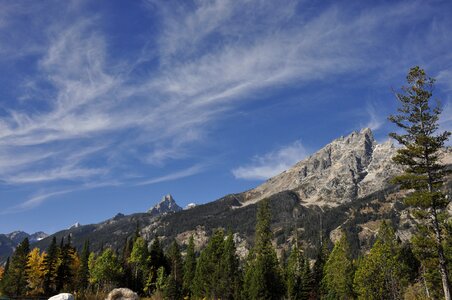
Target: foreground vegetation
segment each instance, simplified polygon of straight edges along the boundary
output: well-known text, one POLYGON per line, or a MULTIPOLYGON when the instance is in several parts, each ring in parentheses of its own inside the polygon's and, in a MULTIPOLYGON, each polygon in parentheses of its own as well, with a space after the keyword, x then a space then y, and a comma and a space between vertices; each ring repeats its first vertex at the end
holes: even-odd
POLYGON ((254 246, 244 260, 238 258, 233 234, 220 229, 216 230, 204 249, 196 251, 193 236, 187 245, 180 246, 175 240, 165 251, 157 237, 150 245, 139 234, 138 228, 121 251, 107 248, 95 253, 90 251, 88 241, 79 254, 71 244, 71 235, 62 240, 58 246, 55 237, 46 251, 42 252, 37 248, 30 250, 28 238, 22 242, 4 268, 0 268, 0 291, 9 296, 25 296, 34 297, 72 291, 79 299, 100 297, 115 287, 127 287, 145 296, 168 299, 442 299, 450 299, 450 270, 452 262, 452 225, 446 208, 450 202, 443 190, 443 181, 448 171, 439 162, 439 151, 449 136, 450 132, 434 135, 441 110, 437 107, 431 108, 429 103, 434 82, 418 67, 411 69, 407 78, 410 86, 404 87, 397 97, 402 104, 399 115, 389 118, 406 132, 391 135, 404 146, 393 160, 405 167, 405 173, 394 179, 402 188, 410 191, 405 201, 418 223, 417 231, 409 242, 401 243, 389 221, 382 221, 375 242, 368 253, 357 255, 351 248, 346 232, 342 230, 331 250, 325 241, 321 241, 314 261, 309 260, 295 232, 289 252, 277 256, 271 225, 271 214, 268 201, 261 201, 257 213, 254 246))
MULTIPOLYGON (((164 252, 157 238, 153 241, 149 250, 146 241, 136 233, 120 254, 108 248, 97 254, 90 252, 88 242, 81 253, 76 253, 69 238, 58 246, 55 239, 47 251, 41 253, 37 248, 29 251, 28 239, 22 242, 6 266, 0 284, 2 292, 7 295, 35 297, 63 292, 72 292, 80 299, 87 297, 100 297, 115 287, 127 287, 145 296, 168 299, 352 299, 437 299, 442 298, 441 277, 437 267, 437 259, 432 252, 430 257, 425 258, 430 246, 416 246, 400 243, 389 223, 382 222, 377 239, 369 253, 356 259, 352 258, 345 231, 330 252, 325 242, 319 251, 317 259, 312 265, 295 240, 289 253, 278 259, 272 241, 268 204, 265 200, 259 207, 255 241, 255 246, 242 263, 237 255, 233 235, 218 229, 201 252, 196 252, 193 237, 191 237, 183 258, 179 245, 175 242, 164 252)), ((452 240, 449 235, 444 247, 449 267, 452 259, 452 240)))

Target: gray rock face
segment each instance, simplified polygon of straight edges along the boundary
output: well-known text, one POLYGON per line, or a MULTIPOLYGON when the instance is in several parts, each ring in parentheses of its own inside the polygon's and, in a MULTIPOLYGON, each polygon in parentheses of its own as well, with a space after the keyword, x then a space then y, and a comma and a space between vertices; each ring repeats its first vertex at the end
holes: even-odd
POLYGON ((182 210, 182 208, 178 205, 170 194, 167 194, 167 195, 163 197, 161 201, 156 205, 150 209, 147 212, 153 216, 165 215, 165 214, 177 212, 182 210))
POLYGON ((349 136, 338 138, 308 158, 298 163, 290 169, 268 180, 263 184, 252 190, 246 192, 245 203, 253 203, 274 194, 287 190, 291 190, 297 193, 305 204, 313 204, 321 206, 336 206, 353 200, 379 190, 388 185, 389 179, 400 171, 399 167, 392 163, 392 157, 397 150, 390 141, 379 145, 374 138, 370 129, 366 128, 358 132, 353 132, 349 136))

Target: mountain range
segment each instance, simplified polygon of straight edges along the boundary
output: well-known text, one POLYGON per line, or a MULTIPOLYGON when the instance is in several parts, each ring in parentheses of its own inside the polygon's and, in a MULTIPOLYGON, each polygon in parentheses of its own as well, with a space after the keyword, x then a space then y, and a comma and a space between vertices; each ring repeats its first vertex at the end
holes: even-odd
MULTIPOLYGON (((354 252, 365 251, 372 244, 379 226, 383 220, 389 220, 396 229, 400 239, 405 240, 410 238, 415 223, 409 210, 403 204, 404 192, 399 191, 397 186, 391 185, 391 178, 403 170, 392 162, 392 158, 397 149, 390 141, 380 144, 375 139, 371 130, 366 128, 335 140, 307 158, 299 162, 289 169, 277 175, 255 188, 238 194, 232 194, 211 202, 184 210, 178 206, 171 195, 166 195, 162 201, 145 213, 138 213, 130 215, 119 214, 112 218, 98 224, 85 225, 60 231, 33 244, 41 249, 46 249, 54 235, 59 240, 71 234, 73 245, 80 250, 85 240, 89 240, 93 251, 97 251, 104 247, 111 247, 119 251, 139 227, 140 234, 150 241, 158 236, 165 246, 175 239, 184 247, 191 235, 195 236, 195 244, 198 249, 203 247, 214 230, 220 228, 233 231, 240 256, 245 256, 253 241, 257 203, 264 199, 268 199, 272 213, 272 229, 274 233, 274 242, 279 252, 286 251, 294 239, 300 239, 308 256, 313 257, 317 248, 324 239, 333 242, 339 237, 342 229, 346 231, 354 252)), ((446 148, 443 152, 443 162, 452 167, 452 148, 446 148)), ((452 192, 452 181, 449 177, 447 185, 448 192, 452 192)), ((0 256, 5 256, 0 249, 0 256)))
POLYGON ((0 234, 0 263, 13 253, 18 244, 24 240, 25 238, 29 238, 30 243, 34 243, 39 241, 49 236, 43 232, 38 232, 31 234, 21 231, 15 231, 7 234, 0 234))

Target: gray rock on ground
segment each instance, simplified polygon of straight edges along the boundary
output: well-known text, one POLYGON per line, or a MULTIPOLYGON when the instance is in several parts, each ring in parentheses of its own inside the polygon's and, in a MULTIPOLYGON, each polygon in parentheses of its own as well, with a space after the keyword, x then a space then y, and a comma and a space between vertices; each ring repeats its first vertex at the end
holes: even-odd
POLYGON ((137 293, 136 293, 129 289, 125 288, 116 288, 109 293, 106 299, 107 300, 138 300, 140 299, 137 293))
POLYGON ((47 300, 74 300, 74 296, 72 294, 68 293, 60 293, 60 294, 53 296, 47 300))

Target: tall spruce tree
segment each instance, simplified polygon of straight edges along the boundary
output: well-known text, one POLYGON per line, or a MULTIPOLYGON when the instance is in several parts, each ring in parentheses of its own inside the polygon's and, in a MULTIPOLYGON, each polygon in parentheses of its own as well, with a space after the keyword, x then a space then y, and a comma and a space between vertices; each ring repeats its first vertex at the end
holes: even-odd
POLYGON ((322 241, 317 253, 316 260, 313 266, 312 275, 312 294, 315 299, 320 299, 324 293, 321 282, 324 275, 324 266, 328 258, 329 254, 328 244, 326 240, 322 240, 322 241))
POLYGON ((89 283, 89 266, 88 264, 90 252, 89 241, 85 241, 81 254, 80 259, 80 265, 77 274, 77 287, 78 291, 84 292, 88 287, 89 283))
POLYGON ((160 278, 160 279, 164 278, 166 281, 166 276, 169 271, 169 265, 167 261, 162 248, 158 236, 153 241, 151 245, 150 254, 149 252, 150 258, 149 269, 148 269, 146 281, 144 287, 144 292, 150 296, 156 289, 159 294, 163 291, 163 287, 165 283, 164 280, 159 286, 158 282, 159 278, 159 275, 164 276, 160 278), (159 274, 159 270, 163 270, 163 274, 159 274))
POLYGON ((64 291, 69 289, 73 286, 74 272, 72 267, 74 260, 74 256, 75 250, 71 244, 71 238, 69 234, 66 244, 64 244, 64 237, 61 241, 62 246, 60 248, 58 259, 58 265, 56 273, 57 273, 56 282, 56 289, 59 293, 59 291, 64 291))
POLYGON ((339 240, 335 245, 325 264, 324 271, 324 276, 322 281, 322 285, 325 290, 325 299, 354 299, 353 288, 353 266, 351 258, 350 247, 349 242, 348 244, 346 233, 343 231, 339 240))
POLYGON ((56 291, 56 280, 57 276, 58 258, 58 253, 59 251, 56 240, 56 237, 54 236, 51 243, 48 248, 43 263, 43 272, 44 276, 43 287, 45 295, 53 295, 56 291))
POLYGON ((9 265, 8 270, 3 281, 3 291, 6 295, 17 297, 24 296, 27 291, 27 269, 28 255, 30 251, 30 247, 28 238, 25 238, 17 247, 12 257, 9 265))
POLYGON ((125 241, 124 246, 121 255, 120 259, 123 270, 124 275, 122 279, 123 286, 132 289, 136 288, 134 287, 133 272, 131 264, 129 263, 129 259, 133 246, 133 237, 129 237, 125 239, 125 241))
POLYGON ((223 252, 221 257, 220 266, 221 271, 220 274, 220 289, 221 299, 226 299, 230 300, 239 299, 241 295, 242 272, 239 267, 239 259, 236 253, 236 248, 232 232, 230 232, 227 237, 224 241, 223 252))
POLYGON ((309 264, 298 247, 299 246, 295 243, 290 253, 287 264, 285 273, 286 277, 287 299, 294 300, 309 299, 309 284, 310 274, 309 264))
POLYGON ((171 270, 165 285, 164 294, 167 299, 174 300, 182 299, 183 295, 182 291, 183 279, 183 264, 179 246, 175 240, 174 240, 170 247, 168 251, 168 260, 170 264, 170 268, 171 270))
POLYGON ((151 268, 157 270, 161 267, 164 267, 166 273, 167 272, 169 271, 169 266, 163 251, 160 241, 158 237, 156 237, 151 244, 150 253, 151 268))
POLYGON ((221 260, 224 250, 224 234, 222 230, 216 230, 210 239, 205 249, 201 253, 197 263, 194 280, 193 281, 193 292, 195 297, 201 298, 216 299, 221 297, 221 272, 222 274, 221 265, 221 260))
POLYGON ((247 260, 244 283, 244 297, 247 299, 281 299, 285 293, 285 287, 281 267, 278 261, 275 249, 272 244, 271 217, 270 209, 268 200, 264 200, 259 203, 257 214, 257 220, 255 238, 255 245, 251 251, 247 260))
POLYGON ((187 252, 184 261, 184 272, 183 285, 184 295, 188 296, 189 298, 192 294, 193 286, 193 280, 195 275, 196 267, 196 255, 195 251, 194 238, 192 234, 189 239, 188 247, 187 248, 187 252))
POLYGON ((389 119, 405 132, 401 134, 391 132, 390 136, 396 140, 403 146, 393 158, 396 163, 405 167, 404 173, 394 179, 403 189, 414 190, 405 198, 405 202, 416 210, 416 217, 421 221, 421 225, 429 231, 433 237, 435 250, 438 261, 438 269, 441 276, 445 300, 451 300, 451 291, 448 273, 447 263, 444 251, 444 224, 446 208, 450 201, 442 191, 443 182, 447 172, 445 166, 440 163, 440 150, 448 139, 451 133, 447 131, 437 134, 438 122, 441 111, 439 104, 431 105, 434 85, 434 79, 427 76, 424 70, 417 66, 411 68, 407 76, 407 86, 403 86, 401 92, 396 95, 400 105, 398 109, 399 114, 390 116, 389 119))

